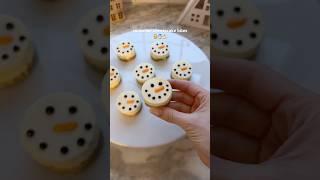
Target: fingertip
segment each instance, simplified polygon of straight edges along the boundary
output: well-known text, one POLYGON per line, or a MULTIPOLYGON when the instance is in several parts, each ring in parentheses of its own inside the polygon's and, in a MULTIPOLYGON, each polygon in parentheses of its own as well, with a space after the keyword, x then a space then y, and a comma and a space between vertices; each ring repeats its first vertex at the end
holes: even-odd
POLYGON ((151 107, 149 111, 153 114, 157 116, 161 116, 163 111, 161 108, 156 108, 152 107, 152 109, 151 107))

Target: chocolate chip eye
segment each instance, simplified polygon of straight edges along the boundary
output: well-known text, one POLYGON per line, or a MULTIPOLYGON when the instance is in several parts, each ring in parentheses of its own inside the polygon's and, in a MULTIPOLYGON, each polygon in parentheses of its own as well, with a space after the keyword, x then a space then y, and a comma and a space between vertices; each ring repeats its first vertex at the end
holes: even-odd
POLYGON ((82 30, 82 34, 87 35, 89 32, 90 31, 86 28, 85 28, 83 29, 82 30))
POLYGON ((134 108, 137 108, 137 105, 134 105, 134 108))
POLYGON ((92 124, 90 123, 86 123, 84 127, 85 127, 85 129, 89 131, 90 130, 92 129, 92 124))
POLYGON ((123 106, 122 108, 124 111, 125 107, 125 106, 123 106))
POLYGON ((136 103, 139 103, 141 101, 137 100, 136 103))
POLYGON ((239 6, 235 6, 237 7, 234 7, 234 12, 239 13, 241 12, 241 8, 239 6))
POLYGON ((217 13, 218 16, 221 17, 224 15, 224 11, 222 10, 218 10, 217 13))
POLYGON ((131 98, 134 98, 136 96, 132 95, 131 98))
POLYGON ((140 66, 140 69, 144 68, 142 67, 144 66, 140 66))
POLYGON ((154 84, 149 85, 151 86, 152 89, 154 86, 154 84))
POLYGON ((83 138, 79 138, 77 141, 77 145, 80 146, 84 146, 85 144, 85 139, 83 138))
POLYGON ((62 146, 60 150, 61 154, 65 155, 68 154, 69 150, 69 148, 65 146, 63 146, 63 148, 62 146))
POLYGON ((104 17, 102 15, 98 15, 96 18, 97 21, 99 22, 103 22, 104 21, 104 17))
POLYGON ((179 67, 180 67, 180 64, 176 65, 179 67))
POLYGON ((70 114, 74 114, 77 113, 77 109, 78 110, 76 106, 72 106, 70 107, 69 108, 69 112, 70 114))
POLYGON ((161 82, 159 82, 159 86, 162 86, 164 84, 161 82))
POLYGON ((53 106, 48 106, 48 108, 47 106, 45 110, 47 115, 51 115, 54 114, 55 110, 53 106))
POLYGON ((9 22, 9 23, 6 24, 6 29, 9 30, 13 30, 14 28, 14 24, 9 22))
POLYGON ((127 98, 127 95, 124 95, 124 98, 127 98))
POLYGON ((39 144, 39 148, 42 150, 43 150, 47 149, 48 145, 46 144, 48 143, 42 142, 39 144))
POLYGON ((32 129, 29 129, 28 131, 27 129, 26 136, 30 138, 34 137, 35 133, 36 132, 32 129))

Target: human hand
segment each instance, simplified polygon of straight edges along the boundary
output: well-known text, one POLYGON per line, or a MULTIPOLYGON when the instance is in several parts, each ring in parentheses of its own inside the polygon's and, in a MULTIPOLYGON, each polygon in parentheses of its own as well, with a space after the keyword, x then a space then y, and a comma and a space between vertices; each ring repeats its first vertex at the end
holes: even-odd
POLYGON ((172 97, 171 102, 165 107, 155 108, 151 108, 150 112, 164 120, 177 125, 184 129, 188 137, 191 141, 201 160, 206 166, 210 167, 210 95, 208 91, 197 85, 193 83, 188 81, 174 80, 169 80, 173 88, 180 91, 174 91, 172 97))
POLYGON ((309 91, 302 88, 284 78, 280 75, 264 66, 254 63, 241 60, 236 60, 216 58, 214 63, 213 74, 214 89, 215 88, 225 91, 222 93, 217 93, 213 95, 214 102, 213 105, 213 150, 212 171, 213 179, 235 179, 240 180, 257 179, 261 180, 272 179, 320 179, 320 173, 318 169, 320 161, 320 137, 319 133, 320 123, 320 100, 319 96, 309 91))

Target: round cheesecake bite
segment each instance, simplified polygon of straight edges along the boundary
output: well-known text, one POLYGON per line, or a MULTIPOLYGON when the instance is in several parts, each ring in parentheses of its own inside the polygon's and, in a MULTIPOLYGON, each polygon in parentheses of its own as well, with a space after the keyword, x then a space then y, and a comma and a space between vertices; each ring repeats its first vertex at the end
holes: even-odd
POLYGON ((142 84, 146 81, 150 79, 155 77, 155 69, 153 65, 149 63, 142 63, 140 64, 135 68, 134 73, 136 80, 141 84, 142 84))
POLYGON ((163 41, 157 41, 153 43, 151 47, 151 55, 152 59, 157 61, 162 60, 166 60, 169 56, 169 47, 167 42, 163 41))
POLYGON ((116 49, 117 55, 120 60, 127 61, 133 60, 136 56, 135 48, 132 42, 128 41, 124 42, 122 42, 118 45, 116 49))
POLYGON ((213 53, 217 55, 240 58, 250 58, 254 56, 261 42, 263 37, 264 25, 260 12, 252 3, 247 0, 217 0, 214 7, 213 20, 215 27, 211 36, 213 43, 213 53))
POLYGON ((21 137, 23 146, 30 155, 34 159, 41 164, 55 170, 65 172, 74 172, 78 171, 86 165, 93 156, 99 146, 100 131, 97 126, 95 114, 91 106, 80 97, 69 93, 57 93, 45 97, 34 103, 26 113, 25 118, 21 125, 21 137))
POLYGON ((116 88, 120 83, 121 81, 121 77, 119 72, 117 68, 113 66, 110 66, 110 89, 116 88))
POLYGON ((92 65, 96 68, 105 72, 107 67, 107 59, 109 55, 108 51, 108 47, 109 29, 109 25, 107 21, 108 16, 107 15, 107 7, 101 7, 96 9, 95 9, 88 13, 83 19, 80 24, 78 28, 78 36, 80 41, 80 45, 86 59, 88 63, 92 65))
POLYGON ((166 80, 159 78, 152 78, 144 83, 141 90, 142 94, 142 96, 146 104, 153 107, 158 107, 167 105, 170 101, 172 96, 172 88, 169 82, 166 80))
POLYGON ((29 36, 25 27, 20 21, 12 17, 8 16, 4 16, 0 15, 0 88, 3 87, 14 84, 28 75, 32 67, 34 59, 34 51, 30 36, 29 36))
POLYGON ((174 64, 171 71, 171 75, 172 79, 185 80, 189 80, 191 78, 192 74, 192 65, 186 61, 179 61, 174 64))
POLYGON ((118 97, 116 103, 117 109, 123 114, 129 116, 133 116, 139 113, 141 109, 142 105, 141 100, 139 96, 136 92, 132 91, 123 91, 118 97))

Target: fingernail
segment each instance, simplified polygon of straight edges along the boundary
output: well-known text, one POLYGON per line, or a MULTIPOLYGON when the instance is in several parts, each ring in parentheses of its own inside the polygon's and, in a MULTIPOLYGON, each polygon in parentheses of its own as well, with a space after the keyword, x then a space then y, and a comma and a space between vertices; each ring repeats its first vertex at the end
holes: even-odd
POLYGON ((150 108, 150 112, 155 115, 158 116, 160 116, 162 114, 162 110, 158 108, 150 108))

